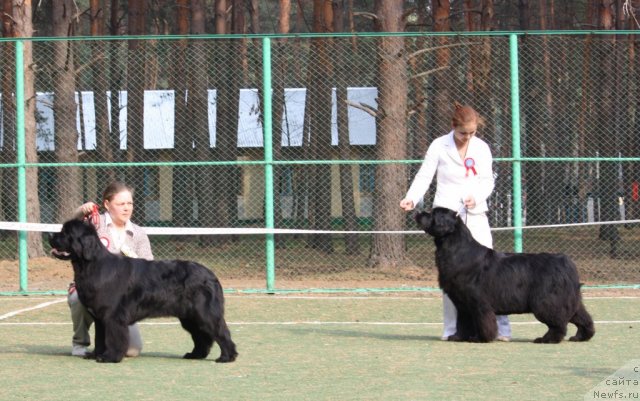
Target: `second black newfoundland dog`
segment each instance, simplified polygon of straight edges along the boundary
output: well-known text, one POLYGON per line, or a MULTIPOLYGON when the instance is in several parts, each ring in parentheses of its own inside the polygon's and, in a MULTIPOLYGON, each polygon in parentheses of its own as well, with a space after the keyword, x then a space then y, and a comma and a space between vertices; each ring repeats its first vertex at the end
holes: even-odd
POLYGON ((215 362, 233 362, 237 356, 236 348, 224 318, 224 298, 222 286, 217 278, 209 269, 195 262, 174 260, 162 261, 150 261, 111 254, 101 243, 93 225, 77 220, 70 220, 64 224, 61 231, 52 235, 49 240, 54 256, 72 262, 79 299, 95 319, 95 357, 98 362, 121 362, 128 347, 128 326, 143 319, 152 317, 173 316, 179 319, 183 328, 190 333, 194 344, 193 350, 183 356, 188 359, 203 359, 207 357, 214 342, 220 346, 221 354, 215 362))
POLYGON ((570 341, 588 341, 595 333, 593 321, 582 302, 578 273, 574 264, 566 255, 545 253, 529 254, 502 253, 483 246, 474 240, 469 230, 456 212, 443 208, 435 208, 431 213, 423 212, 416 215, 416 221, 419 227, 434 237, 440 288, 450 296, 458 311, 457 332, 450 340, 488 342, 495 340, 497 334, 496 315, 531 313, 540 321, 548 326, 548 331, 541 337, 535 339, 535 343, 558 343, 564 339, 569 321, 577 326, 577 332, 570 341))

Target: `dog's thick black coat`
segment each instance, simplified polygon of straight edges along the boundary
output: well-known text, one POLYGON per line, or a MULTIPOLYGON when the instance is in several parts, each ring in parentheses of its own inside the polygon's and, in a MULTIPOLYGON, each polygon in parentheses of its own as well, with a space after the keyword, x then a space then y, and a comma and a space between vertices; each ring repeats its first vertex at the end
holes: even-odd
POLYGON ((168 316, 173 316, 179 319, 183 328, 190 333, 194 344, 193 350, 183 356, 188 359, 203 359, 207 357, 214 341, 220 346, 221 354, 215 362, 233 362, 238 354, 224 318, 224 298, 222 286, 217 278, 209 269, 195 262, 177 260, 151 261, 111 254, 102 244, 93 225, 77 220, 70 220, 64 224, 61 231, 52 235, 49 240, 54 257, 71 261, 79 299, 95 319, 95 359, 100 362, 120 362, 128 348, 128 326, 145 318, 168 316))
POLYGON ((569 321, 577 326, 577 332, 570 341, 588 341, 595 333, 593 321, 582 302, 578 272, 574 264, 566 255, 543 253, 499 253, 478 243, 456 212, 443 208, 435 208, 431 213, 421 212, 416 215, 417 226, 434 237, 440 287, 452 300, 458 311, 457 332, 450 340, 489 342, 495 339, 497 334, 496 315, 531 313, 540 321, 548 326, 548 331, 541 337, 534 340, 538 343, 558 343, 564 339, 569 321))

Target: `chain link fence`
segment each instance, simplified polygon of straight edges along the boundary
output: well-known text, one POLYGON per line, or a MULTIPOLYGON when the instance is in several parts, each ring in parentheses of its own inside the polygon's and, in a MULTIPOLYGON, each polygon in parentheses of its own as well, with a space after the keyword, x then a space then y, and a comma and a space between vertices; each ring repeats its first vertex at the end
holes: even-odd
MULTIPOLYGON (((453 102, 474 105, 487 123, 477 134, 492 147, 497 185, 489 201, 495 248, 502 251, 565 252, 575 260, 586 284, 640 284, 638 209, 638 191, 640 152, 638 36, 633 34, 459 35, 227 37, 36 40, 25 43, 24 52, 32 52, 33 63, 25 66, 26 163, 20 164, 20 121, 16 119, 16 41, 0 41, 1 107, 1 222, 20 222, 20 197, 26 199, 26 221, 33 223, 61 223, 85 200, 100 202, 103 188, 115 178, 135 187, 134 222, 148 228, 155 257, 192 259, 211 267, 223 279, 239 287, 259 289, 271 273, 279 288, 315 289, 358 288, 426 288, 438 286, 431 238, 417 232, 411 216, 397 207, 417 170, 431 140, 449 132, 453 102), (17 191, 21 168, 26 176, 25 194, 17 191), (265 160, 265 143, 271 144, 273 161, 265 160), (265 87, 272 91, 269 105, 264 102, 265 87), (272 220, 275 236, 263 232, 272 220), (519 66, 516 77, 510 73, 515 62, 519 66), (513 229, 520 217, 524 228, 513 229)), ((18 290, 20 263, 30 266, 49 251, 47 241, 28 241, 28 260, 21 256, 15 228, 0 230, 0 256, 6 290, 18 290)), ((430 205, 434 184, 424 203, 430 205)))

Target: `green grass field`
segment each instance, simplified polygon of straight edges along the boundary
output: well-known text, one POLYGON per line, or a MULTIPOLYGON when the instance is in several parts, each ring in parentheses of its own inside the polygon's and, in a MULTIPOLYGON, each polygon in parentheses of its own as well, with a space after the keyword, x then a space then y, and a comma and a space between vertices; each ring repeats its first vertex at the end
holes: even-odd
MULTIPOLYGON (((596 321, 596 336, 588 343, 564 342, 558 345, 538 345, 530 341, 544 333, 545 327, 528 315, 512 316, 514 340, 509 343, 472 344, 441 342, 441 300, 437 294, 388 296, 227 296, 227 320, 240 354, 236 362, 229 364, 213 363, 219 352, 217 346, 206 361, 182 360, 181 355, 191 349, 190 338, 174 319, 154 319, 142 323, 141 329, 145 346, 141 357, 124 360, 121 364, 104 364, 69 356, 71 333, 68 308, 63 297, 0 297, 0 400, 403 400, 581 400, 595 386, 631 360, 640 358, 639 327, 640 293, 625 297, 592 297, 585 291, 587 307, 596 321)), ((576 327, 569 325, 571 335, 576 327)))

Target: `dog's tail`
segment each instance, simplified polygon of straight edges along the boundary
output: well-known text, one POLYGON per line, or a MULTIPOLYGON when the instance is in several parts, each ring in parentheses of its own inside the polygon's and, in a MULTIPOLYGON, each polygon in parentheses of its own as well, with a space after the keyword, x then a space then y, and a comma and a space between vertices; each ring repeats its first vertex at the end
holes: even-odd
POLYGON ((595 333, 595 329, 593 320, 589 313, 588 313, 581 299, 577 310, 573 317, 569 321, 578 327, 576 335, 570 338, 570 341, 587 341, 593 337, 595 333))

